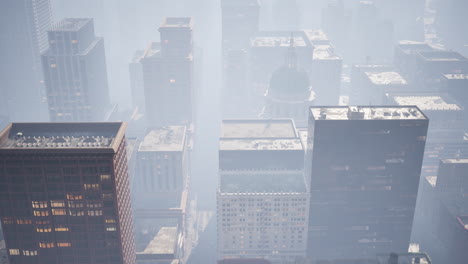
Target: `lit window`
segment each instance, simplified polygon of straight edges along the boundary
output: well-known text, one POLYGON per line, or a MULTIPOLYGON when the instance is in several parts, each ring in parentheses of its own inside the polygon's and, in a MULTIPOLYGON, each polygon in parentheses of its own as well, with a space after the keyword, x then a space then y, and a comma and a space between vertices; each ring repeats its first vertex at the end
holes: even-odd
POLYGON ((102 210, 88 210, 88 215, 91 216, 102 216, 102 210))
POLYGON ((35 224, 38 225, 46 225, 50 224, 50 221, 46 220, 38 220, 40 221, 35 221, 35 224))
POLYGON ((173 84, 174 83, 176 83, 176 80, 174 79, 170 79, 169 82, 173 84))
POLYGON ((74 44, 78 43, 78 40, 73 40, 70 42, 74 44))
POLYGON ((66 215, 66 210, 64 209, 52 209, 52 214, 55 215, 66 215))
POLYGON ((46 228, 36 228, 36 232, 41 233, 47 233, 52 231, 53 230, 49 227, 44 227, 46 228))
POLYGON ((112 223, 116 223, 116 220, 114 219, 108 218, 110 219, 105 219, 105 223, 109 224, 112 223))
POLYGON ((37 251, 29 250, 23 250, 23 255, 26 256, 35 256, 37 255, 37 251))
POLYGON ((67 199, 70 200, 79 200, 83 199, 83 196, 79 194, 67 194, 67 199))
POLYGON ((3 218, 2 222, 4 223, 2 224, 13 224, 16 222, 11 218, 3 218))
POLYGON ((32 220, 24 219, 18 219, 17 222, 17 224, 32 224, 32 220))
POLYGON ((65 205, 64 201, 51 201, 50 204, 51 202, 51 207, 65 207, 65 205))
POLYGON ((39 246, 41 248, 54 248, 54 243, 41 243, 40 241, 39 246))
POLYGON ((56 68, 58 66, 55 64, 51 64, 50 67, 52 68, 56 68))
POLYGON ((35 208, 47 208, 48 206, 46 201, 32 201, 32 207, 35 208))
POLYGON ((87 190, 95 190, 93 191, 99 190, 99 184, 84 184, 84 189, 87 190))
POLYGON ((106 181, 111 180, 111 175, 103 174, 105 175, 100 175, 101 181, 106 181))
POLYGON ((33 212, 34 216, 49 216, 49 212, 47 211, 36 211, 36 210, 33 212))
POLYGON ((117 230, 116 227, 112 226, 110 227, 106 227, 106 231, 108 231, 112 232, 117 230))
POLYGON ((64 226, 58 226, 60 227, 55 227, 55 231, 58 232, 64 232, 69 231, 69 228, 64 226))
POLYGON ((84 207, 84 203, 82 202, 72 201, 68 201, 68 207, 71 208, 82 208, 84 207))
POLYGON ((102 207, 102 203, 100 202, 88 202, 88 203, 87 207, 90 208, 100 208, 102 207))
POLYGON ((57 245, 57 247, 71 247, 71 243, 67 242, 58 242, 57 245))
POLYGON ((82 210, 70 210, 69 213, 70 216, 84 216, 84 211, 82 210))
POLYGON ((9 249, 9 254, 12 255, 20 255, 20 250, 18 249, 9 249))

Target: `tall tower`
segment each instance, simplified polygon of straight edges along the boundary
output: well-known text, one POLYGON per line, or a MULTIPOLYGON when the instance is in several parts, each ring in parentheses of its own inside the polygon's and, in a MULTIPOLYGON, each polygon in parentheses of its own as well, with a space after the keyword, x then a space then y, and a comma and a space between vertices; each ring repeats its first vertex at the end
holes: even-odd
POLYGON ((161 35, 161 43, 152 43, 147 49, 141 60, 143 67, 143 74, 146 103, 146 113, 149 126, 162 126, 182 124, 187 124, 192 121, 193 109, 193 66, 192 43, 192 36, 193 20, 189 17, 166 17, 163 23, 159 30, 161 35))
POLYGON ((429 120, 416 106, 368 107, 350 107, 311 107, 310 112, 306 162, 307 170, 310 176, 311 199, 309 229, 309 253, 315 258, 342 258, 346 256, 353 258, 368 257, 380 252, 406 252, 409 246, 424 150, 429 120))
POLYGON ((26 121, 47 119, 46 106, 44 102, 41 82, 42 78, 42 73, 40 59, 41 52, 48 48, 46 30, 51 26, 51 9, 49 0, 5 0, 0 3, 0 45, 0 55, 1 59, 0 68, 0 78, 1 82, 0 89, 0 113, 9 116, 11 120, 26 121))
POLYGON ((110 108, 110 104, 107 79, 107 74, 103 38, 95 36, 93 20, 86 18, 68 18, 54 25, 48 32, 49 48, 42 56, 43 69, 49 107, 50 121, 103 121, 107 112, 110 108))
POLYGON ((72 263, 135 264, 135 257, 126 148, 125 129, 126 125, 122 123, 13 123, 0 133, 0 171, 1 205, 0 214, 10 263, 46 263, 55 264, 72 263))

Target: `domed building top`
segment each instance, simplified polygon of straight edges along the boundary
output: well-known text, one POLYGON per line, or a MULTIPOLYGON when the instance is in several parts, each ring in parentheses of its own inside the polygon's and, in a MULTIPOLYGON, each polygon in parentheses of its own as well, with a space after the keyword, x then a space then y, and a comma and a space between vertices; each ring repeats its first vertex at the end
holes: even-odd
POLYGON ((294 95, 299 94, 305 94, 310 93, 310 83, 308 74, 304 71, 293 68, 286 66, 282 66, 272 74, 269 87, 269 93, 277 93, 294 95))
POLYGON ((297 62, 297 55, 296 50, 294 46, 294 39, 291 35, 290 45, 288 53, 287 53, 285 65, 282 66, 273 73, 270 82, 268 94, 280 94, 283 96, 297 96, 306 95, 310 93, 311 89, 310 84, 309 77, 306 71, 298 69, 297 62))

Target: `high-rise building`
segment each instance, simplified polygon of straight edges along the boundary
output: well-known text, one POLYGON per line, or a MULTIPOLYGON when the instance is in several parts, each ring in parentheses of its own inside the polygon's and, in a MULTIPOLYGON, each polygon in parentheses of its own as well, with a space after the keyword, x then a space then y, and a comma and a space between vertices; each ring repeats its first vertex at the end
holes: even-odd
POLYGON ((143 75, 146 103, 146 114, 149 126, 162 126, 188 124, 192 121, 193 117, 194 100, 193 71, 192 38, 193 19, 189 17, 166 17, 163 23, 159 30, 161 35, 161 43, 152 43, 145 52, 141 61, 143 68, 143 75))
POLYGON ((102 121, 107 119, 106 115, 110 109, 110 103, 107 79, 107 73, 103 38, 95 36, 93 20, 86 18, 68 18, 57 23, 48 31, 49 49, 42 54, 42 63, 49 107, 50 121, 102 121))
POLYGON ((406 252, 409 246, 421 168, 429 120, 418 108, 413 106, 369 107, 346 106, 348 107, 311 107, 310 112, 306 160, 305 164, 311 190, 311 201, 309 221, 309 254, 315 258, 368 257, 380 252, 406 252))
POLYGON ((108 263, 135 264, 135 257, 126 148, 125 129, 126 125, 122 123, 13 123, 0 133, 0 153, 1 207, 0 214, 10 263, 108 263))
POLYGON ((259 29, 259 13, 260 5, 258 0, 221 0, 222 16, 222 43, 223 51, 242 49, 248 49, 250 44, 250 39, 259 29))
POLYGON ((299 257, 305 257, 307 241, 307 232, 309 196, 303 172, 303 163, 304 147, 293 122, 289 119, 274 119, 270 120, 223 120, 219 149, 219 185, 217 197, 218 259, 245 258, 265 258, 275 263, 294 260, 299 257))
POLYGON ((41 83, 42 77, 42 73, 40 59, 40 54, 48 47, 46 30, 51 26, 51 8, 49 0, 8 0, 0 2, 0 23, 2 26, 0 30, 0 55, 1 59, 0 68, 0 79, 2 83, 0 89, 0 113, 7 116, 13 121, 18 121, 47 120, 47 107, 44 99, 43 86, 41 83))
POLYGON ((129 64, 130 81, 130 85, 132 98, 132 108, 138 108, 138 111, 144 113, 145 109, 145 97, 144 90, 143 71, 141 62, 144 52, 143 50, 139 50, 135 52, 133 57, 129 64))

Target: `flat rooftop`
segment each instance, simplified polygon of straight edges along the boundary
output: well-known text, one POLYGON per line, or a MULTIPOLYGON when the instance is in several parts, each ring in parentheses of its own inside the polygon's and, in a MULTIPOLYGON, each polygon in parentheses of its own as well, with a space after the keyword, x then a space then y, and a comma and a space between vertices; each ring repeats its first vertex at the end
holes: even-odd
POLYGON ((316 60, 341 60, 341 57, 335 54, 334 50, 333 46, 329 45, 316 45, 314 46, 313 59, 316 60))
POLYGON ((468 59, 459 53, 458 52, 450 51, 418 51, 419 55, 424 59, 428 61, 468 61, 468 59))
POLYGON ((229 7, 233 6, 238 7, 245 7, 243 6, 252 7, 260 7, 259 1, 257 0, 221 0, 221 6, 224 7, 229 7))
POLYGON ((250 120, 223 120, 221 128, 221 133, 220 138, 224 139, 289 139, 298 138, 296 129, 292 119, 252 119, 250 120))
POLYGON ((366 71, 365 73, 368 78, 371 82, 372 83, 376 85, 406 85, 407 81, 400 75, 400 73, 393 71, 382 71, 384 72, 376 71, 366 71))
POLYGON ((165 17, 161 26, 162 28, 173 27, 177 27, 182 28, 180 27, 187 28, 191 28, 193 25, 193 19, 190 17, 165 17))
POLYGON ((330 45, 330 41, 326 34, 321 30, 303 30, 305 34, 311 43, 315 45, 330 45))
POLYGON ((186 126, 169 126, 151 130, 144 138, 139 147, 139 151, 183 151, 185 143, 186 133, 186 126))
POLYGON ((449 80, 468 80, 468 73, 462 73, 458 74, 444 74, 444 77, 449 80))
POLYGON ((158 57, 160 56, 161 48, 161 43, 159 42, 152 42, 147 48, 144 52, 143 57, 143 58, 147 58, 158 57))
POLYGON ((303 31, 293 31, 295 32, 287 31, 259 31, 255 36, 251 38, 251 48, 274 48, 279 47, 286 48, 290 47, 291 33, 293 37, 294 46, 298 48, 309 47, 313 48, 311 44, 303 31))
POLYGON ((89 23, 93 23, 93 19, 89 18, 66 18, 54 24, 49 30, 50 31, 54 31, 69 32, 78 31, 82 28, 87 24, 89 23))
POLYGON ((253 150, 303 150, 302 144, 299 138, 297 139, 267 139, 235 140, 237 139, 231 140, 221 140, 219 144, 219 150, 223 151, 238 150, 242 150, 246 151, 253 150))
POLYGON ((0 133, 0 150, 3 149, 92 149, 109 148, 113 147, 114 139, 123 135, 125 128, 124 124, 120 122, 111 122, 107 123, 13 123, 0 133))
POLYGON ((170 255, 174 255, 176 250, 176 246, 178 237, 177 227, 162 227, 158 232, 154 238, 148 245, 143 252, 138 252, 141 254, 151 254, 170 255))
POLYGON ((424 42, 415 41, 407 40, 402 40, 401 42, 400 40, 397 46, 401 49, 405 51, 421 51, 423 50, 430 51, 435 49, 430 45, 424 42))
POLYGON ((311 107, 310 109, 312 116, 315 120, 427 120, 427 118, 417 106, 347 106, 325 107, 321 107, 311 107))
POLYGON ((422 111, 461 111, 463 107, 461 107, 456 103, 447 95, 408 95, 400 94, 398 95, 390 95, 393 100, 396 104, 400 106, 415 105, 422 111))
POLYGON ((281 173, 276 174, 272 173, 267 173, 263 174, 259 173, 260 174, 223 174, 220 178, 220 189, 221 193, 306 193, 306 188, 305 181, 302 173, 289 174, 281 173))

